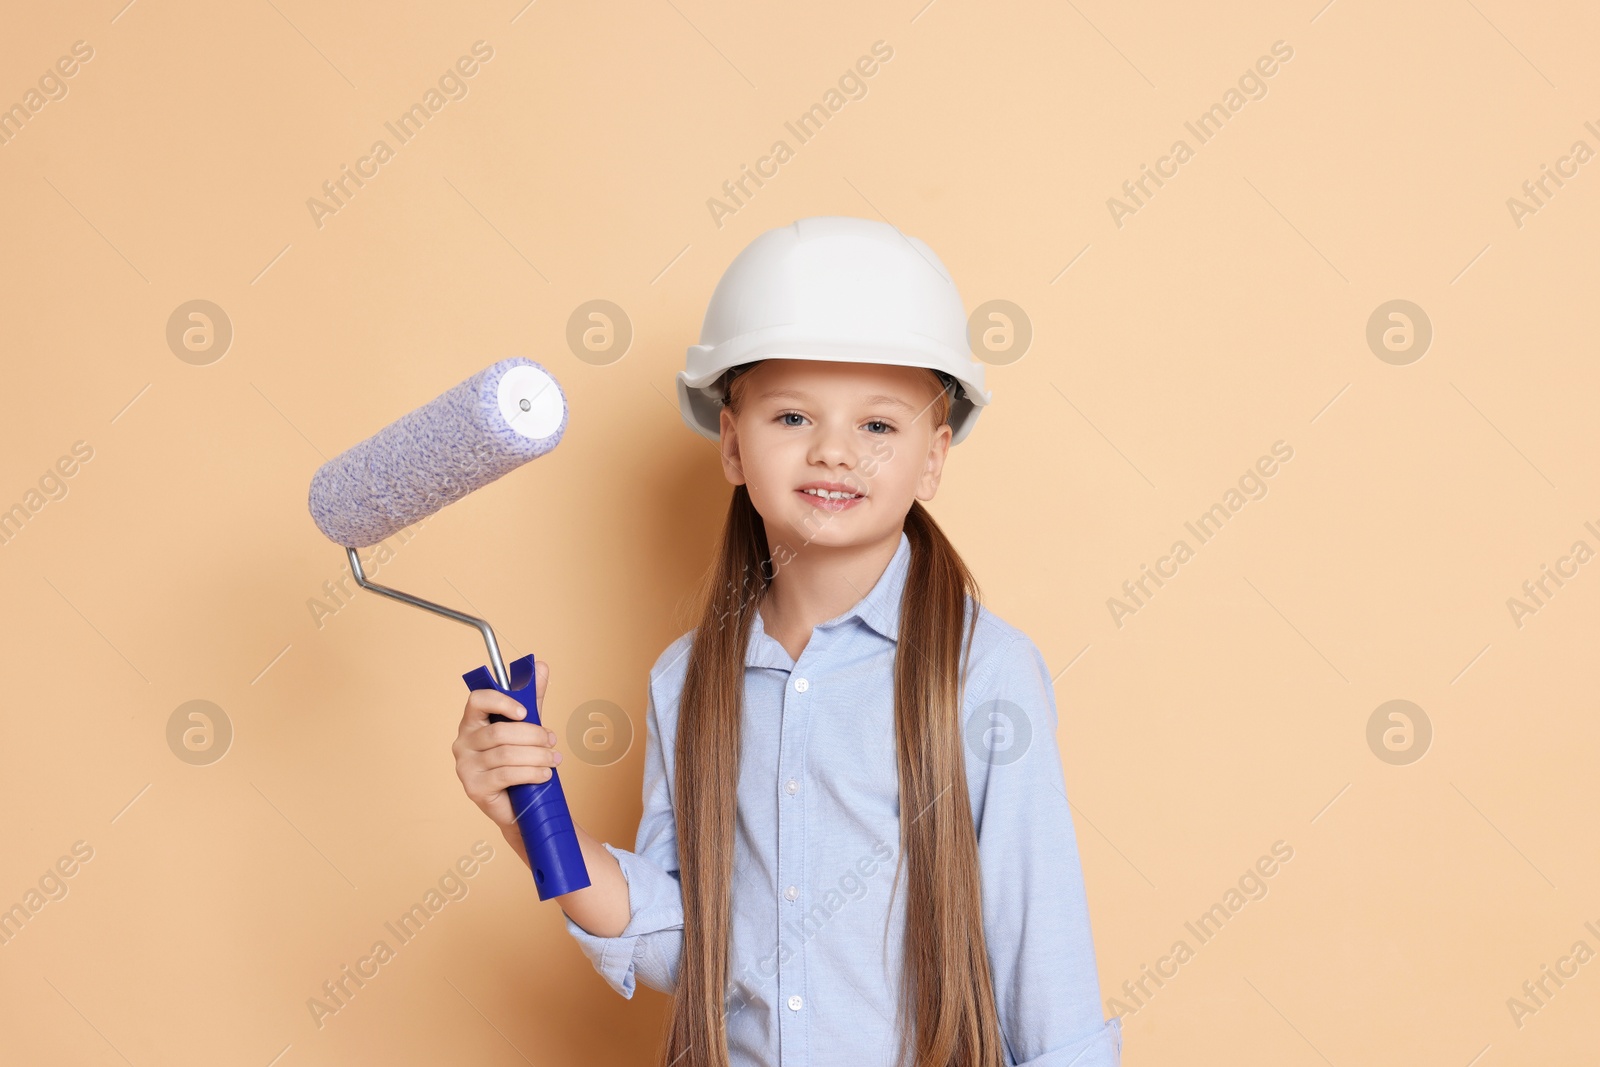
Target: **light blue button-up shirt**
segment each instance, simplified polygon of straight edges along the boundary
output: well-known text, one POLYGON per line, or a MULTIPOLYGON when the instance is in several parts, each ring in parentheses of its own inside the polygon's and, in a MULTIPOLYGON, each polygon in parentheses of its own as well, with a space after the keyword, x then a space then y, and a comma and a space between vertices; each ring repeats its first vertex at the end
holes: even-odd
MULTIPOLYGON (((731 911, 727 1037, 733 1067, 871 1067, 892 1064, 898 1045, 895 1016, 902 965, 906 884, 889 899, 900 843, 892 684, 900 605, 911 553, 904 531, 896 552, 872 590, 849 611, 816 627, 797 661, 767 632, 757 611, 746 658, 731 911)), ((1026 635, 981 607, 963 712, 968 793, 978 838, 984 931, 1007 1062, 1018 1067, 1118 1067, 1121 1048, 1120 1018, 1103 1019, 1081 867, 1056 738, 1057 716, 1051 679, 1040 651, 1026 635)), ((630 921, 617 938, 597 937, 566 917, 566 927, 603 977, 623 997, 632 998, 636 978, 667 994, 675 990, 681 957, 684 918, 673 801, 676 727, 692 631, 670 644, 650 671, 642 814, 634 852, 603 845, 618 861, 629 885, 630 921)))

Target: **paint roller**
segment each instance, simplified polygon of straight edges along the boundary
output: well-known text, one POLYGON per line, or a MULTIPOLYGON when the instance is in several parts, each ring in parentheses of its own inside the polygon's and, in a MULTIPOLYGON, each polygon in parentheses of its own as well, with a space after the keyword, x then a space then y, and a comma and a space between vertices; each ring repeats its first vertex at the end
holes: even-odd
MULTIPOLYGON (((514 357, 497 362, 325 463, 312 477, 308 507, 321 532, 345 548, 352 573, 360 587, 477 628, 487 645, 489 664, 462 675, 470 691, 491 688, 513 697, 527 709, 526 721, 539 724, 532 653, 505 665, 493 629, 485 620, 367 580, 356 549, 376 544, 556 447, 567 425, 567 405, 559 385, 544 367, 528 358, 514 357)), ((591 884, 557 772, 543 783, 512 785, 507 789, 541 900, 582 889, 591 884)), ((508 721, 495 713, 490 721, 508 721)))

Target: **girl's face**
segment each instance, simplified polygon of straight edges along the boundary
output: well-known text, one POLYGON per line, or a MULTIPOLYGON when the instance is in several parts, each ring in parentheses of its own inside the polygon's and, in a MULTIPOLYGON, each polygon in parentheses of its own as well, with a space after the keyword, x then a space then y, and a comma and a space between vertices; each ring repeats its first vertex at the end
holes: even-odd
POLYGON ((768 531, 769 542, 808 543, 838 547, 870 543, 898 535, 913 501, 933 499, 953 432, 948 424, 933 425, 940 388, 933 373, 920 368, 777 358, 765 360, 739 376, 741 391, 737 417, 728 407, 721 411, 721 444, 725 474, 733 485, 744 484, 768 531))

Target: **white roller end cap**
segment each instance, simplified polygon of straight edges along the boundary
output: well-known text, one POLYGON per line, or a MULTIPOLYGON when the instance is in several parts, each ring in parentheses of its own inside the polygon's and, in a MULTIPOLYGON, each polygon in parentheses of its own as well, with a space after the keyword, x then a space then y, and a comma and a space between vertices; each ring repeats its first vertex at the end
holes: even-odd
POLYGON ((551 377, 533 366, 521 365, 512 368, 502 376, 498 385, 499 410, 508 426, 523 437, 534 440, 548 438, 559 429, 566 415, 566 406, 560 391, 551 377))

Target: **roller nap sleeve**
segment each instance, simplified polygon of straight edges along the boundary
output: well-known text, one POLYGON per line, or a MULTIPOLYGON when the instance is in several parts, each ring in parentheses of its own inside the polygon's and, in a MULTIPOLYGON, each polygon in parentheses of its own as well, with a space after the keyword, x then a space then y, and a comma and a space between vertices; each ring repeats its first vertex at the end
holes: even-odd
POLYGON ((556 447, 567 425, 566 398, 552 375, 537 362, 515 356, 488 367, 327 462, 313 476, 309 496, 310 513, 320 530, 338 545, 353 548, 371 546, 556 447))

